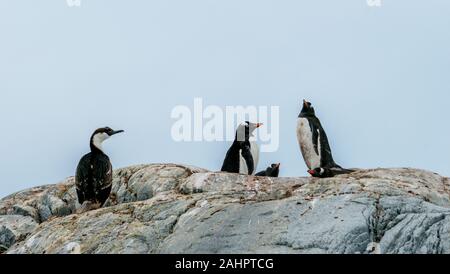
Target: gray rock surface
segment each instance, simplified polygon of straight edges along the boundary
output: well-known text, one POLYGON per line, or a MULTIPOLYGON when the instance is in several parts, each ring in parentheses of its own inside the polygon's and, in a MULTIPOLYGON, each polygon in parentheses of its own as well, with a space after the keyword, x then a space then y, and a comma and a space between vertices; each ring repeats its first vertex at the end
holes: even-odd
POLYGON ((62 183, 35 188, 17 193, 0 200, 0 250, 9 253, 177 253, 361 253, 367 254, 386 253, 450 253, 450 180, 430 172, 413 169, 384 169, 360 170, 352 174, 327 179, 305 178, 269 178, 210 172, 199 168, 170 164, 153 164, 136 166, 115 170, 112 195, 104 208, 80 214, 73 214, 80 205, 76 201, 73 178, 69 178, 62 183))
POLYGON ((24 241, 26 237, 37 228, 38 224, 29 216, 13 215, 4 215, 0 217, 0 253, 2 253, 12 246, 16 242, 24 241))

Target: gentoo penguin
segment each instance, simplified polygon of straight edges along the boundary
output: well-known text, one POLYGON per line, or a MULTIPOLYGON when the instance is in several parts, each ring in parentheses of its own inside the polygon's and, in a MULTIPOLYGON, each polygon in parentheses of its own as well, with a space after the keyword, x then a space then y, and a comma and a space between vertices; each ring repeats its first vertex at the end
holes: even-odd
POLYGON ((273 164, 264 171, 259 172, 254 175, 258 176, 274 177, 278 177, 279 173, 280 163, 276 164, 273 164))
POLYGON ((309 170, 308 173, 312 175, 310 176, 321 178, 326 178, 333 177, 337 175, 348 174, 354 172, 355 170, 346 169, 340 168, 315 168, 317 169, 309 170))
POLYGON ((221 171, 229 172, 234 173, 239 173, 249 175, 253 175, 257 166, 259 159, 259 147, 255 141, 251 141, 250 138, 254 136, 253 132, 263 124, 261 123, 251 123, 247 121, 239 125, 236 131, 235 139, 232 145, 228 151, 225 158, 221 171))
POLYGON ((304 160, 309 170, 313 170, 317 168, 331 168, 335 167, 339 168, 341 167, 334 162, 330 146, 325 132, 318 118, 316 117, 314 109, 311 105, 311 103, 304 100, 303 103, 303 107, 298 117, 297 126, 297 137, 304 160))
POLYGON ((84 206, 84 204, 91 204, 86 207, 93 205, 101 207, 105 202, 109 196, 112 185, 112 166, 108 156, 102 151, 102 142, 114 135, 123 132, 123 130, 115 131, 108 127, 97 129, 92 135, 90 141, 90 146, 91 152, 82 157, 77 167, 75 179, 76 189, 79 203, 84 206))

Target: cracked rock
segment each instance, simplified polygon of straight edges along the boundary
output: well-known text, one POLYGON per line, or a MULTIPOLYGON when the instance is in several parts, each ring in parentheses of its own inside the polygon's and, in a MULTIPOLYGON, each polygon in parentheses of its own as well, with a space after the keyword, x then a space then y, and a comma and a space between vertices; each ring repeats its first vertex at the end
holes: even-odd
POLYGON ((16 193, 0 200, 0 253, 53 253, 66 254, 93 253, 97 254, 110 253, 132 254, 159 253, 282 253, 291 254, 312 253, 355 254, 418 253, 437 254, 450 253, 450 183, 448 179, 427 171, 412 169, 383 169, 359 170, 354 173, 325 179, 304 177, 294 178, 270 178, 215 172, 193 167, 173 164, 154 164, 136 166, 115 170, 114 175, 112 193, 109 200, 103 208, 78 214, 74 214, 79 207, 72 177, 58 184, 38 187, 16 193))
POLYGON ((4 215, 0 217, 0 252, 5 251, 15 243, 24 239, 38 226, 34 219, 28 216, 12 215, 4 215))

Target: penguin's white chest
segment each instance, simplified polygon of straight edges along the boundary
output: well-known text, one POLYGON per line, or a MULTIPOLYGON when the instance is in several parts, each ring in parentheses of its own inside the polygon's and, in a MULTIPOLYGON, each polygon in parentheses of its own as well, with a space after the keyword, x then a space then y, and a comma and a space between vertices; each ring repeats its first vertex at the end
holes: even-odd
MULTIPOLYGON (((250 149, 254 163, 254 170, 252 174, 253 175, 256 173, 257 167, 259 160, 259 147, 257 143, 253 141, 250 141, 251 151, 250 149)), ((240 158, 239 173, 242 174, 248 175, 248 169, 247 164, 245 160, 242 156, 242 150, 239 151, 240 158)))
POLYGON ((306 164, 309 169, 314 169, 320 167, 321 160, 320 153, 320 135, 319 133, 318 148, 319 154, 317 154, 315 148, 314 150, 313 137, 312 133, 308 119, 304 118, 298 118, 297 125, 297 137, 301 151, 306 164))

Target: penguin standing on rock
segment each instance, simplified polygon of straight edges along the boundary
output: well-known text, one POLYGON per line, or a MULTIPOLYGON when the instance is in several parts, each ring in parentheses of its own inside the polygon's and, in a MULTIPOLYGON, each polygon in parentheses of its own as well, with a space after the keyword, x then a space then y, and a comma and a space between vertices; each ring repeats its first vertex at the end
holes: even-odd
POLYGON ((259 172, 254 175, 258 176, 274 177, 278 177, 279 175, 280 167, 280 163, 276 163, 278 164, 273 164, 264 171, 259 172))
POLYGON ((334 176, 339 172, 344 172, 348 171, 343 169, 334 162, 327 136, 319 120, 315 115, 315 111, 310 102, 303 100, 303 107, 298 117, 297 126, 297 137, 302 155, 309 170, 315 172, 314 170, 321 168, 325 170, 326 174, 334 176))
POLYGON ((77 167, 75 181, 76 189, 79 203, 82 205, 81 212, 95 208, 101 207, 109 197, 112 186, 112 181, 113 169, 109 157, 103 152, 102 143, 113 135, 124 132, 123 130, 115 131, 108 127, 97 129, 92 135, 90 141, 90 146, 91 152, 82 157, 77 167))
POLYGON ((259 147, 257 143, 253 141, 250 141, 250 138, 254 136, 253 134, 255 130, 263 125, 262 123, 252 123, 247 121, 239 125, 235 135, 235 139, 232 145, 228 151, 222 166, 221 171, 233 173, 238 173, 248 175, 254 175, 259 159, 259 147))

